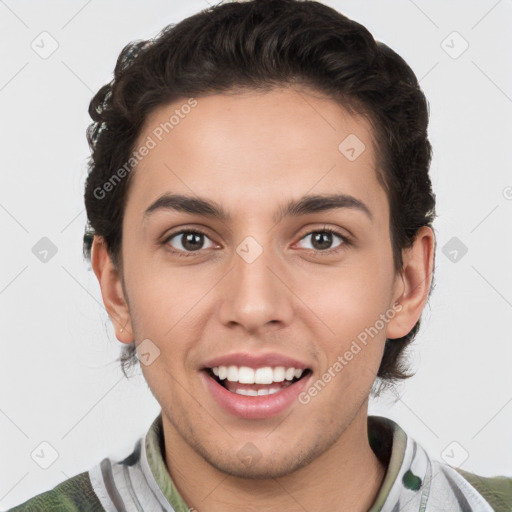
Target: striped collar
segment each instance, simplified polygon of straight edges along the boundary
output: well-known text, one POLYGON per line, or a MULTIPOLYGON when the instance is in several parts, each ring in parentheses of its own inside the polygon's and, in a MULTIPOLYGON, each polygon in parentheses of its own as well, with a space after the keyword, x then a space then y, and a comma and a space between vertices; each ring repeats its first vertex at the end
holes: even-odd
MULTIPOLYGON (((371 448, 387 468, 381 487, 374 503, 369 512, 426 512, 444 510, 455 512, 492 512, 492 508, 474 488, 452 467, 431 459, 420 445, 405 433, 398 424, 387 418, 379 416, 368 416, 368 435, 371 448)), ((137 441, 134 451, 126 458, 118 463, 106 458, 89 472, 92 485, 105 510, 124 512, 151 510, 166 512, 190 512, 172 481, 166 466, 161 412, 154 420, 145 436, 137 441)))

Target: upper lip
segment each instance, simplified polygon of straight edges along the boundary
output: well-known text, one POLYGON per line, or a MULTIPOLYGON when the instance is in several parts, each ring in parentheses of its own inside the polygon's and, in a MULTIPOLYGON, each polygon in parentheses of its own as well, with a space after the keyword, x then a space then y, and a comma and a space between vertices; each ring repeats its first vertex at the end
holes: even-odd
POLYGON ((277 367, 282 366, 288 368, 292 367, 296 369, 305 369, 309 368, 308 365, 296 359, 277 353, 256 354, 244 353, 233 353, 214 358, 206 362, 203 367, 208 369, 220 366, 245 366, 255 369, 265 367, 277 367))

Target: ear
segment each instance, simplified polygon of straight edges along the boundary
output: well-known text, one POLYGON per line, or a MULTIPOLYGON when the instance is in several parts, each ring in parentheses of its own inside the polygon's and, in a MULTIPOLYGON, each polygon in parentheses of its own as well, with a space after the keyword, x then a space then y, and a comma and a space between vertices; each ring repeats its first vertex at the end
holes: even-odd
POLYGON ((432 229, 424 225, 418 232, 412 246, 402 252, 403 264, 402 272, 396 278, 393 299, 393 304, 399 303, 402 307, 387 325, 386 337, 390 339, 400 338, 407 335, 412 329, 419 319, 427 300, 431 285, 434 260, 435 237, 432 229))
POLYGON ((103 239, 98 236, 94 236, 91 251, 91 265, 99 283, 105 308, 114 326, 116 337, 120 342, 128 344, 133 342, 133 333, 128 304, 123 290, 122 279, 114 265, 108 252, 107 247, 103 239))

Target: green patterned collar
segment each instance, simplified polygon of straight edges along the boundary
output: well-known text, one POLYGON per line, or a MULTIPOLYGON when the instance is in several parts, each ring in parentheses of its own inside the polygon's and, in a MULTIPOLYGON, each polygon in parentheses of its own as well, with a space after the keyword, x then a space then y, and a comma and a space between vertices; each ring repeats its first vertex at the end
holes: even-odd
POLYGON ((147 433, 145 440, 146 449, 149 466, 157 483, 161 489, 164 495, 176 512, 189 512, 189 508, 179 493, 171 479, 170 475, 167 469, 165 461, 165 451, 162 421, 162 413, 160 413, 153 422, 147 433))
MULTIPOLYGON (((396 480, 403 462, 407 436, 398 424, 387 418, 378 416, 368 416, 368 434, 370 446, 382 462, 388 467, 380 490, 374 504, 369 512, 377 512, 381 509, 387 498, 390 490, 396 480)), ((162 413, 160 413, 153 422, 146 435, 145 442, 149 465, 157 483, 167 499, 176 512, 189 512, 189 509, 172 481, 165 463, 165 453, 162 420, 162 413)))

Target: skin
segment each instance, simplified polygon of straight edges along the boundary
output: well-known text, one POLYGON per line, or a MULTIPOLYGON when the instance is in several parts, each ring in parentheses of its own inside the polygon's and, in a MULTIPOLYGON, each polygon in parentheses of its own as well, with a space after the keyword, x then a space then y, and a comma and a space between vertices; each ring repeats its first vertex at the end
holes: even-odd
MULTIPOLYGON (((401 273, 394 272, 390 235, 388 198, 377 178, 371 126, 364 118, 353 116, 331 100, 315 92, 282 87, 265 93, 254 91, 230 95, 220 94, 197 98, 198 104, 136 167, 131 183, 123 221, 122 270, 114 267, 102 239, 95 237, 91 261, 119 341, 126 343, 148 339, 161 351, 157 358, 141 370, 163 411, 166 465, 187 505, 202 511, 258 510, 367 511, 375 499, 386 469, 369 447, 367 429, 368 397, 382 357, 386 337, 398 338, 407 334, 419 318, 427 298, 433 262, 434 233, 427 226, 419 230, 413 247, 403 251, 404 267, 401 273), (257 354, 276 352, 304 361, 313 372, 312 383, 322 376, 358 335, 399 302, 402 310, 307 404, 294 403, 285 414, 265 420, 242 420, 221 409, 206 389, 199 373, 206 360, 236 351, 257 354), (359 209, 340 208, 282 219, 277 225, 273 217, 283 203, 310 194, 331 194, 335 192, 352 196, 368 206, 372 219, 359 209), (144 210, 165 192, 196 196, 216 201, 232 216, 229 221, 165 209, 145 217, 144 210), (207 235, 189 257, 178 257, 187 247, 182 236, 164 240, 182 228, 200 229, 207 235), (367 148, 352 162, 337 147, 349 134, 356 134, 367 148), (248 235, 254 238, 264 251, 250 264, 235 251, 248 235), (348 244, 336 235, 325 249, 314 243, 314 234, 328 227, 351 239, 348 244), (261 456, 251 464, 244 464, 237 453, 251 442, 261 456)), ((141 132, 136 148, 183 103, 186 99, 155 109, 141 132)))

